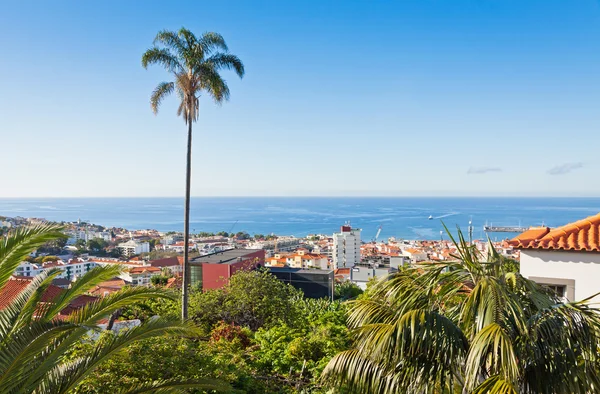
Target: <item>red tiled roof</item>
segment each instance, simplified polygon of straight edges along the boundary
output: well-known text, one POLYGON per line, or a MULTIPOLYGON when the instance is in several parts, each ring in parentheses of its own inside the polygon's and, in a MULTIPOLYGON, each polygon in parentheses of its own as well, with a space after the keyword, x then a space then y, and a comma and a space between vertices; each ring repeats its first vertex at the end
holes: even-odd
POLYGON ((523 233, 509 241, 509 244, 517 248, 526 249, 562 250, 571 251, 589 251, 600 252, 600 213, 578 221, 555 229, 550 229, 546 227, 538 228, 533 228, 523 233))
POLYGON ((106 286, 96 286, 92 291, 91 289, 90 294, 102 297, 106 295, 106 293, 111 294, 120 290, 119 288, 106 286))
POLYGON ((149 264, 153 267, 163 267, 180 266, 178 258, 174 256, 175 257, 169 257, 155 260, 149 261, 149 264))
MULTIPOLYGON (((13 279, 11 278, 0 291, 0 309, 5 308, 13 300, 31 283, 32 279, 13 279)), ((82 295, 72 301, 70 305, 61 312, 62 315, 67 315, 77 308, 79 308, 88 303, 96 300, 96 297, 86 296, 88 295, 82 295)), ((41 297, 41 302, 50 302, 60 295, 65 291, 59 287, 54 285, 50 285, 41 297)))
POLYGON ((15 298, 29 285, 30 281, 23 279, 10 279, 6 284, 0 291, 0 309, 4 308, 15 298))
POLYGON ((148 266, 144 266, 142 267, 136 267, 129 270, 129 273, 132 274, 141 274, 147 272, 161 272, 161 269, 157 267, 148 266))

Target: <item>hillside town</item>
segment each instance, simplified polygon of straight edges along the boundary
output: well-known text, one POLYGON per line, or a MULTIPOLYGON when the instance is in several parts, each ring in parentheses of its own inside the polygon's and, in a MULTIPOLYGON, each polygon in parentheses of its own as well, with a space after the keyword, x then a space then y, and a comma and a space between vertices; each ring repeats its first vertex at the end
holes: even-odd
MULTIPOLYGON (((314 286, 320 279, 288 282, 300 288, 310 297, 331 297, 336 283, 350 282, 365 290, 369 280, 395 272, 401 267, 426 262, 448 261, 456 257, 457 247, 449 240, 402 240, 393 238, 383 241, 376 239, 362 240, 361 229, 355 228, 348 222, 331 234, 314 234, 301 238, 291 236, 263 235, 251 236, 244 232, 232 233, 221 232, 217 234, 205 233, 193 234, 188 245, 192 275, 192 286, 197 284, 195 278, 202 278, 201 288, 210 289, 222 286, 237 269, 264 267, 275 275, 282 278, 291 272, 309 278, 325 278, 326 286, 314 286), (229 271, 221 269, 225 263, 229 271)), ((163 283, 168 288, 181 286, 184 244, 182 234, 175 232, 162 233, 152 229, 138 230, 119 228, 109 228, 79 221, 62 223, 67 238, 62 243, 38 249, 19 265, 15 272, 15 278, 30 278, 50 269, 59 269, 60 273, 55 280, 56 285, 65 288, 96 266, 118 265, 124 268, 120 276, 106 283, 101 283, 91 294, 102 296, 116 291, 125 286, 147 286, 163 283)), ((473 240, 472 244, 484 255, 491 244, 501 254, 509 259, 519 260, 519 251, 506 241, 498 242, 473 240)), ((46 223, 42 218, 3 217, 0 225, 5 231, 11 228, 46 223)))

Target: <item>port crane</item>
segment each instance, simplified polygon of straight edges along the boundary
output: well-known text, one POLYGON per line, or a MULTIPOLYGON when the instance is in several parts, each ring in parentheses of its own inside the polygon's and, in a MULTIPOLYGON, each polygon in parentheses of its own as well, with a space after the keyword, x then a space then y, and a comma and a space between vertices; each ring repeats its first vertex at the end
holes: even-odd
POLYGON ((381 224, 378 228, 377 232, 373 240, 376 243, 379 237, 382 230, 382 226, 381 224))

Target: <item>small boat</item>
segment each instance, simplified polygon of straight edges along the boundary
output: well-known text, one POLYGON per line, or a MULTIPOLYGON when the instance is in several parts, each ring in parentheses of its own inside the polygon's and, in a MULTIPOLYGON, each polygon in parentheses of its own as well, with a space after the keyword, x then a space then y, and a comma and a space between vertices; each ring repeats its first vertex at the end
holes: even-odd
POLYGON ((428 220, 432 220, 433 218, 433 217, 431 214, 428 218, 428 220))

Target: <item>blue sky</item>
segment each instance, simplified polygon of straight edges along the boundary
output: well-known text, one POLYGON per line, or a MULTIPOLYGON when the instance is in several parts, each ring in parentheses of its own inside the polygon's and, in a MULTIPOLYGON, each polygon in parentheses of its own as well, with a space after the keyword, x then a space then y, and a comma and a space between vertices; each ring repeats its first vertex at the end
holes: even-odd
POLYGON ((161 68, 142 69, 140 58, 158 30, 185 27, 197 32, 218 31, 225 37, 231 51, 245 61, 246 75, 242 81, 226 72, 232 100, 220 107, 203 97, 199 121, 195 126, 193 158, 193 195, 583 195, 600 195, 598 147, 600 123, 600 7, 597 1, 302 1, 140 2, 25 1, 0 3, 0 78, 0 156, 4 165, 0 177, 0 197, 36 196, 181 196, 184 187, 185 125, 176 115, 176 97, 167 100, 157 117, 149 109, 149 95, 156 84, 169 78, 161 68))

